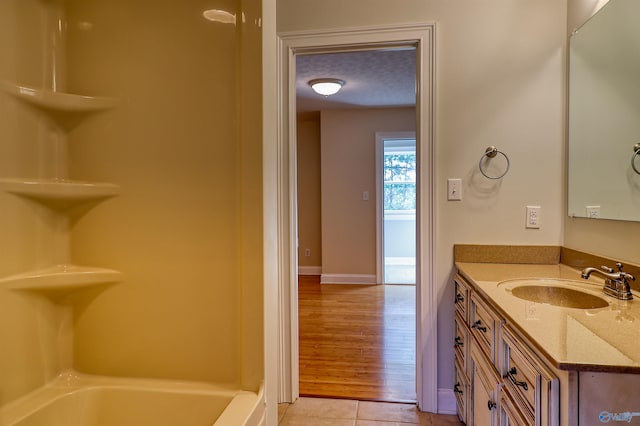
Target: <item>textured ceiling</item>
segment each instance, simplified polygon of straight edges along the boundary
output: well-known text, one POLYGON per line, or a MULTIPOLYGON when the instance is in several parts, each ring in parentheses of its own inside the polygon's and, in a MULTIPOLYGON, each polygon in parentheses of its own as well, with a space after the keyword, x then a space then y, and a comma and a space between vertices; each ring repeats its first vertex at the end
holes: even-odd
POLYGON ((325 54, 296 55, 296 99, 298 112, 318 111, 324 109, 411 106, 415 105, 416 89, 416 78, 415 49, 396 49, 392 50, 361 51, 325 54), (341 91, 334 95, 326 97, 317 94, 308 86, 308 81, 317 78, 338 78, 346 82, 341 91))

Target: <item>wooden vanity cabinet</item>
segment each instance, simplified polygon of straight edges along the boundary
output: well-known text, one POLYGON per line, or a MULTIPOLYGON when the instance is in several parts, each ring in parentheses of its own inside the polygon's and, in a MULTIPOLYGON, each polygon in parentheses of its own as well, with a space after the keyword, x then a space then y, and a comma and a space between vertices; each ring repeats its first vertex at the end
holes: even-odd
POLYGON ((459 389, 463 389, 465 394, 456 395, 460 420, 471 426, 517 425, 560 426, 559 379, 537 354, 531 349, 531 345, 509 326, 501 315, 470 286, 459 274, 455 279, 456 286, 455 345, 455 364, 456 384, 460 383, 459 389), (469 303, 464 310, 459 295, 463 295, 469 303), (462 387, 466 379, 467 389, 462 387), (467 314, 465 322, 462 312, 467 314))

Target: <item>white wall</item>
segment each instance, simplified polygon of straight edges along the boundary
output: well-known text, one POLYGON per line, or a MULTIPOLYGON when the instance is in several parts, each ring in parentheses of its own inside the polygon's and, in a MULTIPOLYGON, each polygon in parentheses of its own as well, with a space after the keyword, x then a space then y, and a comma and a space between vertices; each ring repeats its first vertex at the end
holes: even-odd
POLYGON ((383 0, 325 1, 278 0, 278 31, 307 30, 436 21, 436 176, 436 260, 439 301, 438 376, 439 388, 453 388, 453 285, 453 243, 529 244, 560 244, 562 239, 564 139, 564 96, 566 21, 566 3, 555 0, 528 1, 520 0, 494 0, 482 2, 467 0, 448 2, 433 0, 405 0, 401 6, 383 0), (495 145, 511 158, 511 170, 505 178, 495 183, 480 176, 477 164, 487 145, 495 145), (542 226, 540 230, 526 230, 524 226, 525 208, 529 204, 542 205, 542 226), (446 180, 449 176, 463 178, 463 202, 446 202, 446 180))

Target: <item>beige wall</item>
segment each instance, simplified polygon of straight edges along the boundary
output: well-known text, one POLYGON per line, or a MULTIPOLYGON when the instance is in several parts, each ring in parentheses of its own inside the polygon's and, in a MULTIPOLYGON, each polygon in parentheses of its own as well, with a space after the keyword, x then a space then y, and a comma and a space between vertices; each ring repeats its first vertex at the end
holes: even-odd
MULTIPOLYGON (((568 247, 587 252, 617 259, 623 262, 640 263, 640 245, 636 243, 640 238, 640 222, 631 222, 608 220, 592 220, 584 218, 571 218, 567 216, 565 222, 564 244, 568 247)), ((606 0, 568 0, 568 27, 569 31, 580 26, 601 7, 606 4, 606 0)))
POLYGON ((376 183, 375 154, 376 132, 390 132, 415 131, 415 108, 398 108, 394 109, 349 110, 327 110, 321 112, 321 139, 322 269, 322 274, 351 275, 376 275, 376 183), (363 200, 363 191, 369 192, 369 200, 363 200))
POLYGON ((322 266, 321 223, 321 182, 320 143, 321 139, 320 132, 320 113, 311 113, 299 118, 297 122, 297 150, 298 214, 298 263, 304 273, 306 267, 312 267, 314 272, 322 266), (305 256, 305 249, 310 249, 310 256, 305 256))
MULTIPOLYGON (((75 365, 79 370, 99 374, 229 382, 241 382, 256 388, 261 378, 262 294, 260 113, 243 103, 262 90, 255 84, 256 73, 240 67, 240 61, 260 61, 255 48, 240 55, 238 49, 259 34, 251 28, 241 32, 233 25, 207 21, 201 16, 206 5, 194 3, 156 2, 151 9, 145 2, 70 1, 69 67, 70 85, 79 92, 112 94, 121 98, 120 107, 75 130, 71 141, 72 173, 82 178, 119 183, 123 195, 103 204, 76 222, 72 233, 75 259, 81 263, 111 267, 125 273, 125 280, 98 295, 86 294, 78 303, 75 321, 75 365), (92 22, 88 31, 79 22, 92 22), (243 362, 247 373, 243 381, 243 362)), ((248 9, 248 26, 254 25, 257 10, 248 9)), ((232 2, 227 8, 232 13, 240 13, 232 2)))
POLYGON ((563 236, 564 98, 566 19, 566 3, 553 0, 532 2, 507 0, 445 2, 436 0, 406 0, 401 8, 383 0, 343 2, 331 0, 320 3, 295 0, 278 0, 278 31, 309 30, 436 21, 436 182, 436 268, 439 299, 438 326, 438 387, 451 389, 453 373, 452 284, 453 263, 452 248, 454 243, 531 244, 561 244, 563 236), (480 175, 476 166, 487 145, 496 145, 511 158, 511 170, 505 178, 497 182, 487 180, 480 175), (525 230, 525 205, 542 205, 542 229, 525 230), (446 202, 446 178, 463 178, 463 202, 446 202))

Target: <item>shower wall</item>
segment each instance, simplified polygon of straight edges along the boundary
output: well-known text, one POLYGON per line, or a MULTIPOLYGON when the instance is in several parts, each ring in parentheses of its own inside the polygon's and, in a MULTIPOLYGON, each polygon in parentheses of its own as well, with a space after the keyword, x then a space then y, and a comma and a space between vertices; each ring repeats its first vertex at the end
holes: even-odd
POLYGON ((243 69, 260 70, 241 53, 245 44, 260 46, 259 31, 253 30, 256 11, 235 1, 192 1, 70 0, 67 5, 68 27, 68 83, 77 93, 110 94, 121 99, 120 106, 78 129, 70 136, 71 174, 94 180, 115 182, 122 186, 122 195, 105 203, 75 223, 72 234, 73 257, 86 264, 108 265, 124 273, 125 280, 96 296, 88 293, 76 306, 74 352, 75 368, 85 372, 122 376, 136 376, 238 383, 248 371, 256 370, 244 385, 256 387, 261 373, 261 310, 262 292, 260 139, 242 129, 259 127, 259 113, 241 100, 247 88, 261 77, 243 69), (219 16, 236 17, 237 24, 206 20, 202 12, 216 8, 219 16))
MULTIPOLYGON (((71 367, 70 338, 70 308, 51 302, 48 298, 9 289, 7 284, 0 282, 0 406, 49 381, 62 369, 71 367)), ((49 266, 67 255, 68 240, 60 231, 60 222, 56 214, 39 203, 0 190, 0 278, 49 266)), ((36 0, 22 0, 18 1, 0 0, 0 82, 18 83, 39 87, 51 86, 51 57, 43 54, 49 48, 47 3, 36 0)), ((27 177, 31 178, 50 177, 59 166, 51 138, 50 126, 39 112, 0 90, 0 178, 27 177)))
MULTIPOLYGON (((0 191, 0 278, 64 261, 113 269, 123 272, 122 282, 75 292, 63 300, 0 288, 0 406, 42 385, 66 367, 93 374, 221 382, 256 389, 263 377, 262 286, 262 191, 261 164, 260 1, 210 1, 40 0, 0 1, 0 80, 53 89, 80 94, 116 97, 120 100, 113 110, 96 113, 68 125, 63 147, 68 150, 68 178, 113 183, 122 187, 120 196, 72 211, 63 234, 58 217, 38 203, 0 191), (54 11, 65 10, 56 39, 54 11), (203 11, 217 9, 218 22, 204 19, 203 11)), ((60 168, 47 126, 40 114, 0 92, 0 177, 50 177, 60 168)))

